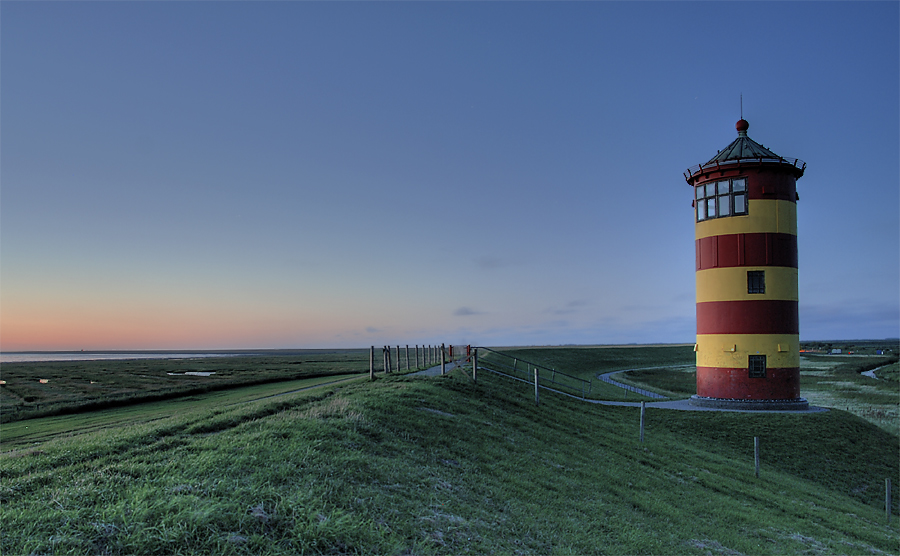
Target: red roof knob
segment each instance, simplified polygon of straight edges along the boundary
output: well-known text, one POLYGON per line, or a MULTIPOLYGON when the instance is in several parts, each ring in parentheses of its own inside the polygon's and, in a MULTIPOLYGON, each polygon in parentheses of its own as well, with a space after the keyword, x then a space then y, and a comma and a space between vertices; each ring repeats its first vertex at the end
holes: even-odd
POLYGON ((740 119, 736 124, 736 128, 738 132, 745 132, 747 131, 749 127, 749 123, 745 120, 744 119, 740 119))

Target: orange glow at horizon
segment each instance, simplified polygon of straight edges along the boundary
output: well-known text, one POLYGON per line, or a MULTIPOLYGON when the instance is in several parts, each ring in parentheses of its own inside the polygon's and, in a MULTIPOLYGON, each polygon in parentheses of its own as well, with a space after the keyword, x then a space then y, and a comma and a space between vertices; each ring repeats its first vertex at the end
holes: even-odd
POLYGON ((5 303, 0 314, 0 351, 105 350, 178 349, 245 349, 320 344, 340 333, 341 327, 337 318, 325 318, 320 314, 295 315, 290 318, 277 314, 271 315, 195 307, 113 308, 100 307, 56 309, 31 307, 29 311, 12 303, 5 303))

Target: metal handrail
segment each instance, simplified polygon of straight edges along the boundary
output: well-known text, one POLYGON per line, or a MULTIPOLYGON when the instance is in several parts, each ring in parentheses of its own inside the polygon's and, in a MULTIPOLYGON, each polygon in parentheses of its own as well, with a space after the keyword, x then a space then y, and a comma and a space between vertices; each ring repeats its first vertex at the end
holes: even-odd
POLYGON ((774 158, 755 157, 757 158, 744 158, 692 166, 683 172, 684 177, 687 180, 704 170, 715 169, 743 163, 781 163, 790 165, 804 172, 807 163, 799 159, 782 157, 774 158))
MULTIPOLYGON (((511 376, 524 372, 526 379, 530 379, 529 373, 536 369, 539 373, 539 380, 540 384, 551 383, 559 387, 579 392, 584 399, 592 390, 592 381, 564 373, 552 368, 485 347, 478 347, 473 349, 486 351, 501 357, 500 361, 478 358, 479 367, 489 368, 485 365, 488 364, 513 371, 511 376), (502 358, 513 360, 512 365, 504 362, 502 358), (519 368, 520 363, 525 366, 524 371, 519 368), (567 380, 570 382, 560 382, 567 380)), ((489 369, 498 372, 501 372, 495 369, 489 369)))

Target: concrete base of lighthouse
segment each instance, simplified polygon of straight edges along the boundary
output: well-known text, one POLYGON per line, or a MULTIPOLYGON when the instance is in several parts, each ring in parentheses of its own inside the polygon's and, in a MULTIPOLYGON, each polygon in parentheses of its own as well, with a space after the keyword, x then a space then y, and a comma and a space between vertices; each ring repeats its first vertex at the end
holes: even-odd
POLYGON ((695 395, 690 398, 689 404, 694 406, 715 409, 721 409, 751 411, 805 411, 809 409, 809 405, 807 400, 803 398, 791 399, 737 399, 715 398, 703 397, 695 395))

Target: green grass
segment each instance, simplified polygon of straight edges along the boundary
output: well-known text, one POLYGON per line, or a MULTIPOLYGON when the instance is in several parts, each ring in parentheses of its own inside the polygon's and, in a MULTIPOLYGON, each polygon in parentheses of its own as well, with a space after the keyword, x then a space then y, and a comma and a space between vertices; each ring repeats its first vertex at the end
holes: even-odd
POLYGON ((653 368, 630 371, 616 375, 615 380, 654 391, 673 399, 684 399, 696 394, 696 366, 690 365, 685 367, 669 368, 653 368))
POLYGON ((882 502, 884 478, 900 479, 900 449, 897 437, 843 411, 803 415, 757 415, 647 410, 646 443, 638 443, 638 409, 594 405, 546 392, 535 407, 530 386, 483 372, 475 385, 462 370, 434 378, 389 376, 228 406, 195 406, 161 419, 47 441, 0 455, 0 551, 4 554, 50 553, 103 554, 294 554, 299 553, 458 554, 462 553, 541 554, 896 554, 900 541, 896 520, 886 527, 882 502), (762 437, 762 477, 753 477, 752 436, 762 437))
POLYGON ((896 381, 890 380, 890 376, 896 376, 897 363, 890 363, 893 359, 877 357, 827 356, 823 355, 804 354, 801 358, 801 395, 814 405, 842 409, 861 417, 895 435, 900 435, 900 390, 896 381), (884 378, 875 379, 859 374, 863 370, 872 369, 888 364, 881 373, 884 378))
MULTIPOLYGON (((591 392, 587 397, 600 400, 635 401, 650 400, 654 398, 641 396, 598 380, 597 375, 611 371, 664 366, 692 365, 695 360, 693 345, 677 345, 649 346, 641 345, 637 346, 591 346, 556 348, 552 347, 518 348, 502 348, 502 353, 523 361, 539 364, 582 379, 591 381, 591 392)), ((685 397, 660 387, 659 381, 644 381, 633 385, 672 397, 685 397)), ((617 374, 617 381, 628 383, 632 373, 617 374)), ((491 354, 481 360, 491 361, 491 354)))
POLYGON ((2 368, 2 378, 6 383, 0 387, 0 422, 9 422, 41 416, 66 414, 134 404, 141 401, 173 399, 186 396, 250 385, 287 381, 325 375, 369 372, 368 350, 307 350, 301 353, 282 355, 218 357, 188 359, 5 363, 2 368), (191 376, 185 372, 214 372, 209 376, 191 376))
POLYGON ((72 435, 101 430, 133 426, 170 417, 183 411, 196 412, 226 407, 330 383, 359 377, 355 375, 324 375, 311 378, 235 388, 198 395, 186 396, 164 401, 135 403, 131 405, 78 413, 35 418, 3 424, 0 430, 0 449, 4 451, 66 435, 72 435))

